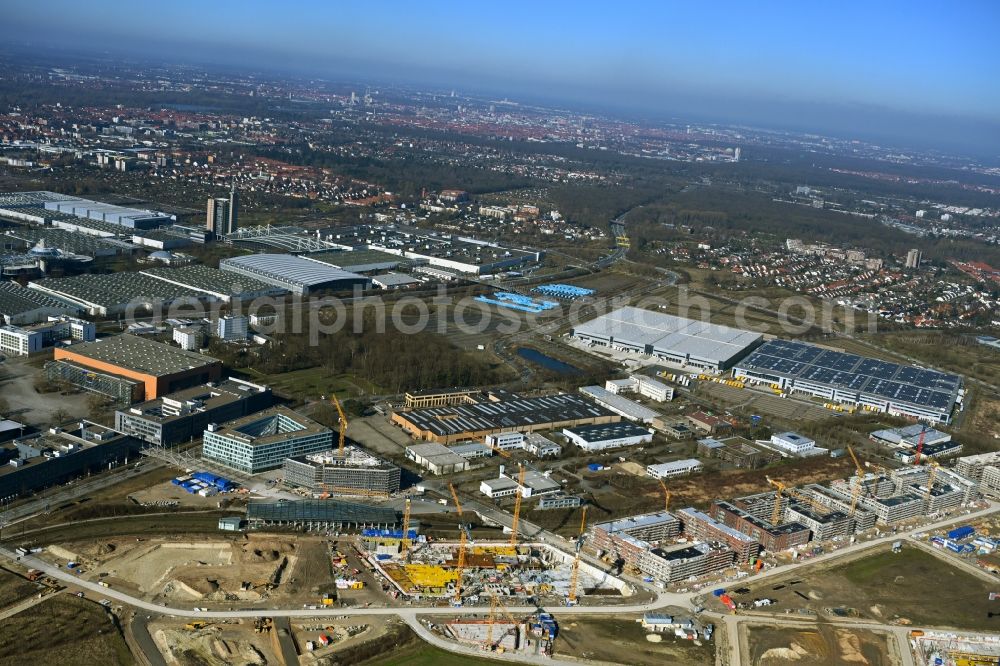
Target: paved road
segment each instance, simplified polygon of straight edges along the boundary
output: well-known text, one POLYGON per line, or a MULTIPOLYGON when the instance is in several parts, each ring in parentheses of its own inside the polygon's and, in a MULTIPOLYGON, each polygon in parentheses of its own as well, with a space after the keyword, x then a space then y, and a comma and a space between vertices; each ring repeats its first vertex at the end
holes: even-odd
MULTIPOLYGON (((428 630, 420 630, 419 616, 483 614, 486 608, 479 606, 455 608, 437 607, 380 607, 345 609, 293 609, 281 608, 201 611, 155 604, 111 588, 105 588, 45 562, 33 556, 19 557, 7 548, 0 547, 0 556, 40 570, 55 579, 69 582, 100 597, 111 599, 145 612, 180 617, 195 617, 205 619, 251 618, 265 616, 276 618, 314 618, 349 614, 353 616, 395 615, 401 617, 425 640, 428 630)), ((992 503, 988 507, 972 513, 955 516, 915 529, 905 534, 895 534, 853 544, 846 547, 788 565, 765 570, 741 580, 741 584, 787 574, 797 569, 885 545, 920 532, 934 531, 948 525, 973 521, 996 511, 1000 504, 992 503)), ((703 592, 674 593, 659 591, 653 600, 645 603, 607 606, 552 607, 545 609, 557 615, 580 615, 637 614, 669 606, 692 608, 693 600, 702 596, 703 592)), ((440 647, 456 652, 467 653, 450 641, 431 641, 440 647)), ((533 607, 510 607, 511 614, 530 614, 539 609, 533 607)), ((533 655, 504 655, 514 661, 534 661, 533 655)), ((877 625, 884 630, 885 625, 877 625)))

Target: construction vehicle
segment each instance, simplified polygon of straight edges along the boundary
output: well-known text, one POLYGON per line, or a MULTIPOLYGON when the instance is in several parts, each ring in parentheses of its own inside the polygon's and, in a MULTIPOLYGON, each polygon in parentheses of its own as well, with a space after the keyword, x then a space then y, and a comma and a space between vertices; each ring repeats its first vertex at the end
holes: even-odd
POLYGON ((671 494, 667 488, 665 483, 662 478, 658 479, 659 483, 664 494, 665 502, 665 511, 669 513, 669 509, 671 494))
POLYGON ((335 394, 331 394, 331 401, 335 407, 338 413, 339 423, 338 455, 342 460, 344 457, 344 451, 347 425, 348 425, 347 419, 340 402, 335 394))
POLYGON ((211 623, 203 621, 195 621, 186 624, 185 629, 192 631, 199 630, 211 625, 211 623))
MULTIPOLYGON (((460 532, 460 539, 456 570, 456 575, 454 595, 452 601, 453 606, 462 606, 462 576, 466 563, 466 555, 467 543, 471 536, 471 532, 466 524, 460 522, 459 526, 460 532)), ((463 510, 456 491, 453 484, 449 483, 449 488, 456 507, 457 512, 461 520, 463 514, 463 510)))
POLYGON ((525 478, 525 466, 519 463, 518 486, 515 495, 516 495, 515 504, 512 520, 510 543, 512 546, 516 546, 517 542, 520 513, 523 497, 523 493, 525 478))
POLYGON ((269 617, 262 617, 254 619, 254 629, 255 633, 266 633, 271 631, 273 627, 273 620, 269 617))
POLYGON ((575 554, 573 563, 567 598, 567 606, 576 605, 577 601, 577 590, 581 553, 586 525, 586 518, 587 508, 585 505, 582 510, 580 532, 575 545, 575 554))

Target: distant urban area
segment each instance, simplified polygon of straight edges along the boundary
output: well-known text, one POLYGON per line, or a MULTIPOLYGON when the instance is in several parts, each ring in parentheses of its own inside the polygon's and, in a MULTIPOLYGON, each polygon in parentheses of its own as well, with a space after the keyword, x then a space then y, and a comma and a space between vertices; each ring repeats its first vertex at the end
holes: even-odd
POLYGON ((981 666, 1000 663, 1000 445, 1000 167, 974 158, 813 134, 700 122, 629 119, 441 87, 326 81, 224 69, 4 51, 0 71, 0 619, 0 663, 313 665, 430 663, 833 664, 981 666))

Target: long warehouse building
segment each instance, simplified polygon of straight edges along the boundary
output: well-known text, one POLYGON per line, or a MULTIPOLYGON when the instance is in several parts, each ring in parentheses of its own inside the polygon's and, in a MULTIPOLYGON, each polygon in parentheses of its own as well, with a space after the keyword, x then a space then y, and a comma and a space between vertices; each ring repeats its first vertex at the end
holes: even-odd
POLYGON ((578 326, 571 331, 573 336, 587 343, 619 349, 654 357, 663 362, 686 368, 719 372, 729 369, 762 341, 762 334, 628 306, 619 309, 578 326))
POLYGON ((416 438, 443 444, 483 438, 501 432, 528 432, 589 424, 618 422, 622 417, 580 396, 571 394, 558 394, 548 396, 526 398, 514 395, 502 400, 485 400, 481 402, 395 412, 391 416, 392 421, 416 438))
POLYGON ((224 259, 219 264, 220 270, 247 276, 288 290, 296 294, 305 295, 318 290, 344 290, 358 286, 364 288, 370 286, 370 279, 359 274, 339 269, 324 263, 289 254, 255 254, 224 259))
POLYGON ((733 370, 733 376, 753 382, 772 384, 785 391, 802 393, 832 401, 856 406, 869 410, 945 424, 949 423, 953 408, 960 395, 963 380, 960 376, 910 365, 903 365, 842 352, 802 342, 776 339, 765 343, 744 359, 733 370))

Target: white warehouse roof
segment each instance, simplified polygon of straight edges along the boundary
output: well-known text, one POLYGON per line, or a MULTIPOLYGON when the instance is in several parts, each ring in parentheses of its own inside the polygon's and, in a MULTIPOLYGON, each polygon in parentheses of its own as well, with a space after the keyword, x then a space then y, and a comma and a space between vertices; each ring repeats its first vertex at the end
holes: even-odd
POLYGON ((661 351, 723 365, 744 354, 762 339, 762 335, 758 333, 628 306, 604 315, 574 328, 573 335, 600 339, 642 348, 647 354, 661 351))
POLYGON ((301 293, 305 293, 312 289, 327 287, 345 287, 354 284, 366 284, 370 281, 364 276, 339 269, 324 263, 308 260, 298 256, 286 254, 256 254, 229 258, 220 262, 220 269, 252 275, 266 282, 281 286, 287 286, 301 293))

